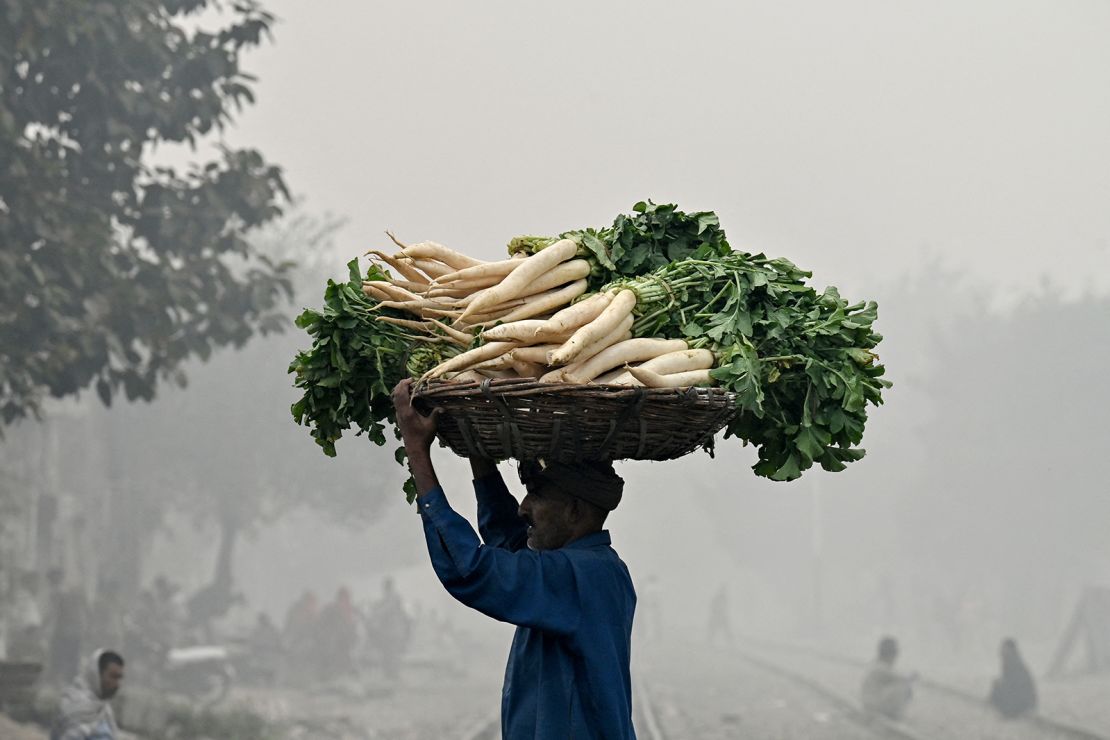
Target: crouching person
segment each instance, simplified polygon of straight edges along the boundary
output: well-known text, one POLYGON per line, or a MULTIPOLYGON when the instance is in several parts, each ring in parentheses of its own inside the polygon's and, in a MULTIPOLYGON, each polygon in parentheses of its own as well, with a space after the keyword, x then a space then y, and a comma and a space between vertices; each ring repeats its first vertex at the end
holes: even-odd
POLYGON ((861 687, 861 702, 864 712, 871 716, 879 716, 892 720, 901 720, 913 696, 913 685, 916 679, 916 674, 904 675, 895 670, 895 665, 899 652, 897 641, 890 637, 885 637, 879 642, 877 659, 871 666, 865 677, 861 687))
POLYGON ((124 677, 124 660, 118 653, 107 650, 97 650, 92 655, 82 671, 62 693, 58 714, 51 729, 50 740, 118 740, 121 736, 109 700, 117 694, 124 677))

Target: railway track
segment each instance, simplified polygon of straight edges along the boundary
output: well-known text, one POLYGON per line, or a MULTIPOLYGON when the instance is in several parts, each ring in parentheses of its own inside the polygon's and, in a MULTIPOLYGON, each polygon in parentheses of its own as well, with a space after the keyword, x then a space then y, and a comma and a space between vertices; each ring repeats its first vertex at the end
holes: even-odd
MULTIPOLYGON (((905 722, 884 722, 873 725, 874 729, 891 737, 900 737, 912 740, 967 740, 971 738, 991 740, 1110 740, 1110 736, 1042 714, 1019 720, 1001 720, 986 704, 981 696, 927 677, 919 677, 911 710, 905 722)), ((753 648, 741 652, 744 658, 810 686, 813 690, 826 692, 854 705, 859 682, 868 664, 864 662, 809 647, 763 641, 752 642, 753 648)))
MULTIPOLYGON (((863 715, 857 704, 858 685, 868 664, 806 647, 762 642, 748 644, 744 649, 706 650, 704 646, 688 646, 654 658, 634 672, 634 723, 639 740, 724 740, 743 737, 795 738, 802 740, 866 740, 877 738, 896 740, 1110 740, 1110 736, 1042 715, 1019 721, 1001 721, 979 696, 928 678, 919 679, 910 713, 904 722, 892 722, 863 715)), ((462 733, 459 740, 500 740, 499 716, 490 715, 462 733)))

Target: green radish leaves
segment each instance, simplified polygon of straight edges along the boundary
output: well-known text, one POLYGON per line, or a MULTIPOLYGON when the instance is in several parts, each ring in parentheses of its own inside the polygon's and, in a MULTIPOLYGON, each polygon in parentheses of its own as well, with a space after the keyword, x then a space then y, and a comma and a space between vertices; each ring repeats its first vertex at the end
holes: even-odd
POLYGON ((621 276, 636 276, 645 274, 666 264, 690 258, 711 259, 729 254, 731 250, 714 212, 684 213, 673 204, 655 204, 649 200, 635 203, 632 214, 618 214, 611 227, 599 229, 590 228, 566 232, 556 237, 521 236, 510 240, 508 247, 510 255, 522 251, 532 254, 549 246, 560 238, 572 238, 578 242, 580 255, 594 263, 589 279, 590 290, 595 290, 601 285, 621 276))
POLYGON ((734 436, 757 447, 759 459, 753 469, 757 474, 775 480, 793 480, 816 463, 833 472, 865 454, 855 446, 861 442, 868 406, 882 404, 882 390, 890 386, 873 350, 882 337, 871 329, 878 316, 874 302, 848 304, 834 287, 819 293, 804 283, 810 275, 784 260, 737 252, 712 259, 688 259, 663 266, 648 275, 613 282, 609 287, 631 288, 638 297, 633 335, 686 339, 692 347, 707 347, 717 353, 718 365, 710 374, 723 386, 735 392, 741 412, 726 429, 726 438, 734 436))
MULTIPOLYGON (((378 316, 406 317, 403 313, 382 308, 362 291, 363 276, 359 272, 357 259, 348 263, 350 280, 346 283, 327 282, 323 309, 305 310, 295 321, 313 337, 312 348, 297 354, 289 366, 289 372, 295 374, 294 386, 303 390, 303 396, 290 408, 295 421, 311 428, 310 433, 326 455, 336 456, 335 442, 352 426, 380 446, 386 444, 385 423, 393 424, 394 416, 390 394, 394 385, 403 378, 438 364, 452 351, 447 344, 416 345, 403 328, 374 319, 378 316)), ((383 280, 388 275, 374 264, 367 272, 365 280, 383 280)))

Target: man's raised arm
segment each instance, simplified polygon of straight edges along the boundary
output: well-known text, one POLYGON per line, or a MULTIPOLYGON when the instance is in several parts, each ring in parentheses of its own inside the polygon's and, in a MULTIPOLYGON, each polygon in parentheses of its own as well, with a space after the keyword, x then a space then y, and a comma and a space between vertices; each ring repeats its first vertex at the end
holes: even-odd
POLYGON ((478 526, 482 539, 486 545, 515 551, 524 547, 527 539, 527 524, 518 514, 519 504, 508 490, 496 465, 492 460, 478 456, 470 456, 470 463, 474 480, 474 486, 477 503, 478 526))

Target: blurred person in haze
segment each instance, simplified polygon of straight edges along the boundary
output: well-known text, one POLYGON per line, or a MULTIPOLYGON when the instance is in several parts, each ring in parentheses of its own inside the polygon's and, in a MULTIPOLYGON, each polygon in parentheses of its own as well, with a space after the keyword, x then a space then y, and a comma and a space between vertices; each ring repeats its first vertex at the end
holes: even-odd
POLYGON ((8 621, 7 654, 12 661, 40 661, 44 656, 44 640, 43 619, 37 598, 37 577, 33 571, 26 571, 19 574, 15 581, 14 588, 7 600, 8 621))
POLYGON ((124 660, 118 653, 102 649, 94 652, 81 672, 63 692, 60 698, 58 713, 51 728, 50 740, 114 740, 120 736, 112 708, 109 702, 117 693, 124 678, 124 660))
POLYGON ((400 663, 411 639, 412 621, 394 585, 393 579, 387 576, 383 581, 381 597, 371 606, 367 619, 367 635, 371 651, 380 662, 384 675, 388 678, 396 678, 399 674, 400 663))
POLYGON ((303 665, 311 665, 315 654, 315 628, 319 614, 317 598, 313 591, 307 590, 288 608, 283 627, 283 639, 293 676, 299 676, 303 665))
POLYGON ((891 637, 884 637, 879 641, 877 658, 868 671, 861 686, 861 702, 865 713, 895 720, 901 719, 913 695, 913 684, 916 679, 916 673, 906 676, 899 673, 893 668, 899 653, 898 641, 891 637))
POLYGON ((257 612, 256 620, 248 639, 252 649, 259 651, 280 652, 283 648, 282 635, 266 612, 257 612))
POLYGON ((320 612, 316 626, 316 648, 322 675, 329 676, 348 674, 354 671, 352 658, 358 635, 358 617, 351 599, 350 591, 345 587, 340 587, 337 592, 335 599, 320 612))
POLYGON ((631 719, 630 642, 636 598, 629 572, 612 547, 603 522, 620 501, 624 484, 609 462, 575 464, 522 462, 518 472, 528 492, 519 504, 507 489, 493 461, 471 457, 481 540, 467 521, 450 507, 432 465, 430 451, 436 432, 435 415, 425 417, 412 406, 410 378, 396 385, 392 399, 417 491, 417 502, 432 566, 448 592, 464 604, 498 620, 517 625, 506 670, 501 709, 502 736, 508 740, 566 738, 629 740, 636 738, 631 719))
POLYGON ((714 645, 719 642, 726 646, 734 645, 734 638, 731 623, 727 586, 723 583, 716 592, 711 600, 707 624, 706 637, 708 643, 714 645))
POLYGON ((1001 675, 993 682, 989 697, 990 704, 1005 718, 1015 718, 1034 712, 1037 705, 1037 694, 1034 681, 1030 672, 1021 658, 1015 641, 1009 638, 1002 641, 1000 649, 1001 675))
POLYGON ((180 647, 186 640, 184 634, 184 612, 179 599, 179 587, 162 574, 155 578, 150 587, 141 592, 134 618, 143 642, 149 647, 160 652, 173 647, 180 647))
POLYGON ((85 627, 87 608, 85 598, 79 589, 66 585, 63 571, 57 567, 48 572, 49 591, 47 612, 45 616, 49 641, 48 676, 56 683, 62 683, 77 673, 81 660, 81 642, 85 627))

